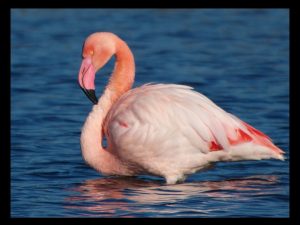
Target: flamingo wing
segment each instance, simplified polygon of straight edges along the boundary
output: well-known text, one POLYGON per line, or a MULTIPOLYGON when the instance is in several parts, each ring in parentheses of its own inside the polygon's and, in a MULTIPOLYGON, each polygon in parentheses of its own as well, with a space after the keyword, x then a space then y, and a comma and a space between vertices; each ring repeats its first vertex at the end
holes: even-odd
MULTIPOLYGON (((284 152, 274 145, 269 137, 231 114, 226 112, 215 104, 205 96, 193 90, 189 86, 169 84, 156 84, 154 85, 144 85, 138 88, 133 89, 124 94, 113 106, 107 116, 104 126, 104 130, 110 144, 117 146, 118 152, 124 158, 136 158, 141 161, 147 154, 145 148, 149 153, 149 159, 157 157, 166 158, 174 157, 178 155, 190 155, 192 157, 202 155, 217 155, 212 153, 221 152, 215 161, 223 159, 232 160, 274 158, 283 159, 282 154, 284 152)), ((185 158, 181 156, 180 159, 185 158)))

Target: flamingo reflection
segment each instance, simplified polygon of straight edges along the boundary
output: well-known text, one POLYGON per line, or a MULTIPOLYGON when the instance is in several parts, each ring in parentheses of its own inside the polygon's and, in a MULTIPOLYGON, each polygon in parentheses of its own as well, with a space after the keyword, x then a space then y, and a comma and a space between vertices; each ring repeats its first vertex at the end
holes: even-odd
MULTIPOLYGON (((113 216, 124 211, 124 217, 130 217, 130 212, 138 213, 149 212, 150 208, 155 208, 154 205, 163 205, 171 212, 178 201, 189 199, 196 199, 199 201, 207 201, 207 198, 211 199, 228 200, 236 199, 245 200, 254 196, 268 194, 271 190, 265 186, 278 183, 278 177, 271 175, 265 175, 261 176, 256 176, 218 181, 205 181, 185 183, 174 185, 164 185, 163 181, 138 179, 136 178, 111 177, 87 180, 81 184, 71 189, 71 195, 65 199, 65 208, 76 209, 82 211, 81 216, 91 216, 90 212, 103 216, 113 216)), ((204 205, 202 209, 200 204, 200 208, 191 210, 201 213, 209 213, 209 211, 204 205)))

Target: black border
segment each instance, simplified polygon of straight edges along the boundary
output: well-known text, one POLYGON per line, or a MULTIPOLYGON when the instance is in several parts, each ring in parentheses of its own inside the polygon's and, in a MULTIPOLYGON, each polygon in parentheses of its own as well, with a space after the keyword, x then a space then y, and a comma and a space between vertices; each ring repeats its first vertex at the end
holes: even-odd
MULTIPOLYGON (((143 7, 152 8, 192 8, 196 7, 207 8, 268 8, 287 8, 291 5, 291 0, 275 0, 271 1, 267 0, 232 0, 228 1, 220 0, 204 0, 176 1, 168 0, 160 1, 162 0, 143 1, 129 0, 123 1, 119 0, 119 1, 114 0, 106 1, 97 0, 92 2, 80 1, 66 2, 64 3, 72 3, 72 7, 68 4, 64 7, 79 8, 92 8, 96 7, 107 8, 145 8, 143 7)), ((11 8, 45 8, 56 8, 63 7, 63 2, 58 0, 54 0, 46 2, 44 1, 30 0, 26 0, 28 1, 12 2, 9 3, 11 8)))
MULTIPOLYGON (((9 2, 4 8, 1 3, 0 15, 1 31, 1 74, 1 117, 1 175, 2 181, 0 186, 1 190, 1 221, 11 224, 74 224, 96 224, 109 221, 102 221, 102 218, 14 218, 10 218, 10 138, 10 48, 10 9, 15 8, 113 8, 142 8, 146 7, 157 8, 235 8, 286 8, 290 9, 290 99, 290 113, 293 123, 290 119, 290 130, 297 129, 297 118, 300 114, 296 112, 297 110, 297 83, 300 84, 292 74, 299 74, 299 45, 296 44, 300 41, 299 30, 299 24, 297 28, 297 21, 299 21, 299 10, 295 7, 291 7, 291 1, 249 0, 232 1, 219 0, 215 1, 211 0, 194 0, 190 2, 184 1, 151 1, 147 2, 137 1, 102 1, 100 0, 96 3, 81 1, 72 2, 72 6, 64 4, 60 1, 54 0, 47 2, 43 1, 27 0, 29 1, 9 2), (293 102, 296 103, 293 108, 293 102)), ((252 224, 256 223, 271 224, 299 224, 299 214, 296 209, 297 201, 296 194, 298 190, 296 181, 297 171, 294 167, 297 159, 298 149, 290 147, 290 218, 198 218, 201 220, 190 218, 183 218, 169 219, 165 222, 178 222, 213 223, 217 224, 232 223, 252 224)), ((129 223, 134 223, 138 224, 148 222, 153 223, 150 218, 140 219, 112 219, 112 222, 129 223)), ((290 144, 293 137, 295 133, 291 132, 290 137, 290 144)), ((156 218, 159 222, 161 218, 156 218)), ((103 218, 105 220, 110 218, 103 218)))
POLYGON ((293 219, 295 224, 300 224, 300 215, 295 206, 296 206, 299 199, 297 193, 299 189, 299 185, 297 181, 297 171, 300 171, 296 167, 297 164, 296 161, 299 157, 299 153, 297 145, 295 144, 297 139, 296 135, 297 135, 300 123, 299 122, 299 107, 297 107, 297 102, 299 102, 299 91, 296 89, 299 89, 299 82, 297 78, 300 72, 299 65, 300 59, 299 55, 300 51, 299 46, 300 34, 299 36, 300 31, 298 27, 297 21, 299 21, 299 8, 295 7, 290 8, 290 61, 290 118, 289 122, 290 126, 290 148, 289 146, 290 154, 290 214, 290 218, 293 219))
POLYGON ((1 50, 0 48, 1 60, 1 74, 0 72, 1 86, 0 90, 1 96, 1 117, 0 115, 1 120, 0 124, 1 130, 1 148, 0 155, 1 163, 1 186, 0 184, 1 192, 1 202, 5 203, 4 207, 0 207, 2 212, 6 218, 10 215, 10 56, 10 17, 10 9, 6 9, 0 12, 1 20, 0 18, 1 28, 1 33, 0 42, 1 50))

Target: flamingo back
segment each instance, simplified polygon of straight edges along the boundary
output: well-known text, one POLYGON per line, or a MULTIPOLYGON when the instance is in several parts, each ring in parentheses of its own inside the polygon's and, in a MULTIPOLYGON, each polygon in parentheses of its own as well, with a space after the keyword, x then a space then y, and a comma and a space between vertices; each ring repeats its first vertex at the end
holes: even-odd
POLYGON ((205 96, 193 90, 190 86, 170 84, 147 84, 131 90, 122 95, 120 99, 114 104, 108 113, 104 122, 103 131, 108 141, 108 150, 112 151, 122 159, 134 164, 135 163, 146 170, 157 174, 168 173, 168 170, 179 171, 185 173, 190 173, 203 168, 213 162, 219 161, 252 160, 271 158, 275 158, 283 160, 283 151, 274 145, 269 137, 233 115, 223 110, 205 96))

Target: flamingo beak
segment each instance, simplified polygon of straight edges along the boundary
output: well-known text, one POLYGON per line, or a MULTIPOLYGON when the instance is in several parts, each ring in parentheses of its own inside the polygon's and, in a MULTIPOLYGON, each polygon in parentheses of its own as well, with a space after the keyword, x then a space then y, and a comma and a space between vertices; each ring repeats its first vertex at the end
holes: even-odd
POLYGON ((95 79, 95 75, 96 73, 90 57, 87 57, 82 60, 82 62, 78 76, 78 81, 81 88, 87 97, 91 100, 93 104, 97 104, 98 102, 98 100, 95 93, 95 83, 94 85, 95 79))
POLYGON ((95 90, 91 89, 88 89, 90 90, 81 87, 81 88, 85 94, 90 100, 93 104, 97 104, 98 102, 98 100, 95 93, 95 90))

